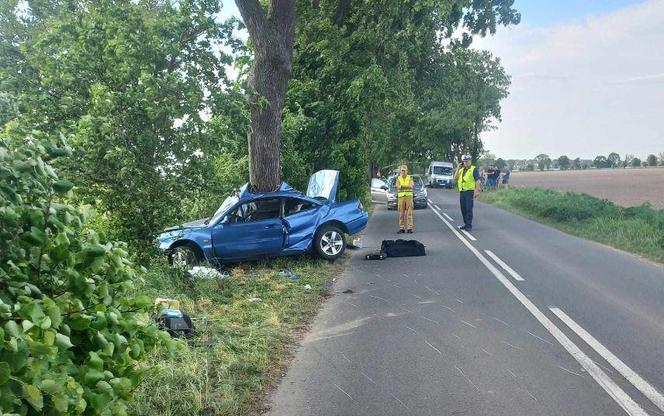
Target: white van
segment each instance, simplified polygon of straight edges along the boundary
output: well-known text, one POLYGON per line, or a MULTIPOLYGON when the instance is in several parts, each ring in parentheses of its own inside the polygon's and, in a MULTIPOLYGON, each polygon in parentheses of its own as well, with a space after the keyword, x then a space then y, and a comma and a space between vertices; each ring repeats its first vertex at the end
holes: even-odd
POLYGON ((453 177, 454 173, 454 166, 451 162, 432 161, 429 166, 427 173, 428 179, 428 186, 433 187, 439 187, 452 188, 454 185, 453 177))

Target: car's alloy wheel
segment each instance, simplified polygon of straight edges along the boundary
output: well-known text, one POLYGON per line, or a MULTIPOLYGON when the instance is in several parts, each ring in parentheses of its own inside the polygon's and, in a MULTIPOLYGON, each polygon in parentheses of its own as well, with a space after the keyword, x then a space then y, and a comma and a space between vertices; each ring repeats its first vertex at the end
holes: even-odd
POLYGON ((321 242, 321 250, 326 254, 331 256, 335 256, 339 254, 343 248, 343 236, 336 231, 331 230, 322 235, 321 242))
POLYGON ((333 225, 328 225, 319 230, 316 236, 315 245, 316 252, 322 257, 328 260, 335 260, 343 254, 346 244, 343 231, 333 225))
POLYGON ((174 267, 188 269, 193 267, 199 264, 199 260, 197 255, 193 248, 187 245, 183 245, 175 248, 170 256, 171 264, 174 267))

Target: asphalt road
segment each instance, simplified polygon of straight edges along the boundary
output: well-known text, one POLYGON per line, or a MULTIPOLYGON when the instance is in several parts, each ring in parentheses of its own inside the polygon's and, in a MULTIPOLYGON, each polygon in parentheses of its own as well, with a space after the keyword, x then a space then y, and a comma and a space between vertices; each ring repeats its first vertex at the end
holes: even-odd
POLYGON ((381 261, 364 261, 362 255, 379 247, 382 239, 396 239, 397 213, 378 205, 363 236, 365 249, 354 251, 349 267, 334 286, 335 296, 328 300, 298 350, 294 361, 271 401, 271 415, 528 415, 664 415, 664 304, 664 268, 619 251, 569 235, 482 203, 476 204, 473 237, 455 231, 461 220, 455 191, 430 190, 431 208, 415 212, 415 238, 427 245, 426 257, 391 258, 381 261))

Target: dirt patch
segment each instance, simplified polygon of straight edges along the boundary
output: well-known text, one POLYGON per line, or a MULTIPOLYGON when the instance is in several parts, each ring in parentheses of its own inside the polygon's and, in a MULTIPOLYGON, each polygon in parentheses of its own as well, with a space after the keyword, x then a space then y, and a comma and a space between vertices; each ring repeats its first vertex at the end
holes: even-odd
POLYGON ((664 168, 617 169, 566 171, 526 172, 513 172, 510 184, 516 187, 536 187, 552 189, 562 191, 568 191, 588 194, 601 199, 607 199, 621 206, 635 206, 648 202, 654 207, 664 209, 664 168))

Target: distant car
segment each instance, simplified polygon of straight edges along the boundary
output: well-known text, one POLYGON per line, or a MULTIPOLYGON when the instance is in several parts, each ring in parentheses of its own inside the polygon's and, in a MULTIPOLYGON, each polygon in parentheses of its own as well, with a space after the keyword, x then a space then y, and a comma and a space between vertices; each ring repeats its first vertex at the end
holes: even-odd
POLYGON ((339 180, 339 171, 323 170, 311 175, 306 195, 300 193, 284 182, 278 191, 267 193, 252 193, 246 185, 228 197, 212 217, 169 228, 159 235, 156 242, 160 250, 168 255, 172 264, 191 267, 204 261, 221 262, 233 262, 303 253, 313 251, 326 260, 334 260, 342 255, 346 247, 345 234, 357 234, 367 226, 368 214, 358 198, 342 202, 335 201, 339 180))
MULTIPOLYGON (((427 208, 428 194, 421 176, 417 175, 412 175, 414 183, 414 194, 413 196, 415 209, 427 208)), ((388 178, 387 206, 389 210, 397 209, 397 192, 395 183, 396 176, 388 178)))
POLYGON ((454 177, 454 165, 449 162, 432 161, 430 164, 427 172, 428 180, 427 184, 431 187, 437 187, 452 188, 454 185, 453 175, 454 177))
POLYGON ((386 202, 388 189, 389 188, 386 182, 381 179, 377 178, 371 178, 371 191, 372 201, 382 203, 386 202))

